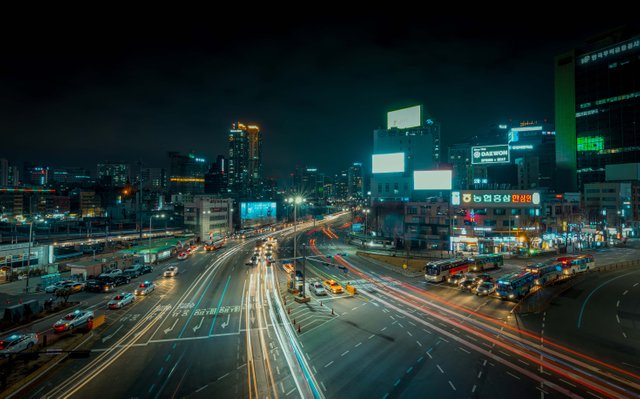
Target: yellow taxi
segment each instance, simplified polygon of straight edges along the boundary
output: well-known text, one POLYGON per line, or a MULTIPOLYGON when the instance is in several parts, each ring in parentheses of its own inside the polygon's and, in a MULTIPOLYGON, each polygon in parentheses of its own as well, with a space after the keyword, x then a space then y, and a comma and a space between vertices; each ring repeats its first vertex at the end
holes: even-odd
POLYGON ((343 288, 334 280, 325 280, 324 283, 325 287, 334 294, 343 293, 343 288))

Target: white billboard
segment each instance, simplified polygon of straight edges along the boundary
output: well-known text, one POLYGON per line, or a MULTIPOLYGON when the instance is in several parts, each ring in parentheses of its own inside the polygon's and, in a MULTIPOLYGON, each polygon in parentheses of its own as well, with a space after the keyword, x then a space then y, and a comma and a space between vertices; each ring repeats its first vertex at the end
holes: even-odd
POLYGON ((410 107, 388 112, 387 117, 387 129, 396 128, 403 129, 420 126, 422 125, 422 106, 420 105, 410 107))
POLYGON ((404 152, 399 153, 379 154, 374 154, 372 157, 372 171, 375 175, 375 173, 400 173, 404 172, 405 168, 404 161, 404 152))
POLYGON ((426 171, 414 171, 414 190, 452 190, 452 170, 428 170, 426 171))

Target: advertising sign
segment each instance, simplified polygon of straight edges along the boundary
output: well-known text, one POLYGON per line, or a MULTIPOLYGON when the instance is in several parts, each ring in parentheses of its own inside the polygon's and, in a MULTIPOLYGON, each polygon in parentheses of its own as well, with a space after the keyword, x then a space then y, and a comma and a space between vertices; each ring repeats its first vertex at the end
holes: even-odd
POLYGON ((387 113, 387 129, 396 128, 403 129, 421 126, 421 122, 422 106, 418 105, 393 111, 387 113))
POLYGON ((509 144, 500 144, 502 145, 480 146, 474 146, 471 150, 472 165, 498 164, 510 162, 509 148, 509 144))
POLYGON ((405 168, 404 159, 404 152, 399 153, 379 154, 374 154, 372 157, 372 171, 375 175, 375 173, 400 173, 404 172, 405 168))
POLYGON ((246 221, 253 222, 257 222, 260 224, 268 224, 276 222, 276 202, 240 202, 241 223, 243 226, 246 221))
POLYGON ((430 171, 414 171, 414 190, 451 190, 452 186, 452 170, 432 170, 430 171))
POLYGON ((540 193, 536 191, 522 190, 475 190, 471 191, 452 191, 451 196, 451 204, 455 206, 487 207, 491 208, 508 207, 520 207, 524 208, 531 207, 536 207, 540 205, 540 193))

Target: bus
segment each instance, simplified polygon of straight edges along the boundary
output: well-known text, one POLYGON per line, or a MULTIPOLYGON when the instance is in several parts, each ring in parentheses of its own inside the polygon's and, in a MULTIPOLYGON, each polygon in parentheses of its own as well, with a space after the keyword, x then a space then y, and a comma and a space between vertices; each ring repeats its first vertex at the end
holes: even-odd
POLYGON ((593 268, 595 268, 596 264, 592 254, 586 254, 585 255, 571 256, 558 258, 557 261, 562 263, 563 267, 563 274, 567 275, 571 275, 591 270, 593 268))
POLYGON ((220 236, 212 236, 209 241, 205 241, 204 246, 205 251, 213 251, 221 248, 225 245, 226 241, 224 237, 220 236))
POLYGON ((430 262, 425 266, 425 280, 432 282, 441 282, 446 280, 448 276, 460 273, 464 273, 468 271, 469 263, 466 259, 453 258, 453 259, 442 260, 430 262))
POLYGON ((497 280, 496 289, 496 293, 503 299, 517 299, 523 297, 528 294, 534 283, 535 275, 532 273, 525 271, 520 272, 514 272, 501 277, 497 280))
POLYGON ((480 272, 486 270, 498 268, 504 265, 504 260, 503 255, 499 254, 488 254, 486 255, 479 255, 468 259, 469 263, 469 271, 474 272, 480 272))
POLYGON ((539 263, 534 265, 530 265, 524 268, 525 271, 534 274, 534 284, 539 286, 543 286, 550 282, 555 281, 562 275, 563 271, 563 266, 561 262, 555 261, 545 263, 539 263))

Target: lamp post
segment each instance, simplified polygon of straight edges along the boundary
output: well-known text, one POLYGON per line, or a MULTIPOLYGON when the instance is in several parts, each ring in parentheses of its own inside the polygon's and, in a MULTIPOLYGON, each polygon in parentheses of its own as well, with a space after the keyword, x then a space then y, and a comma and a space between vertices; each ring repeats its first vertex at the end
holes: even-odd
MULTIPOLYGON (((293 204, 294 208, 294 248, 293 257, 295 261, 295 259, 297 255, 297 209, 298 205, 304 202, 304 199, 300 196, 294 196, 296 197, 291 197, 287 199, 287 202, 293 204)), ((297 262, 294 263, 297 264, 297 262)))
POLYGON ((150 246, 152 227, 152 220, 154 217, 159 218, 163 218, 166 216, 163 214, 159 214, 161 215, 151 215, 149 219, 149 225, 148 242, 148 246, 147 251, 149 258, 149 262, 147 263, 152 263, 151 258, 150 246))
POLYGON ((365 215, 365 225, 364 234, 367 235, 368 216, 369 212, 370 214, 370 209, 367 208, 363 210, 363 212, 365 215))
POLYGON ((29 232, 29 238, 27 256, 27 275, 26 282, 25 293, 29 293, 29 282, 30 270, 31 258, 30 253, 31 249, 32 233, 33 221, 28 224, 30 225, 29 232))

